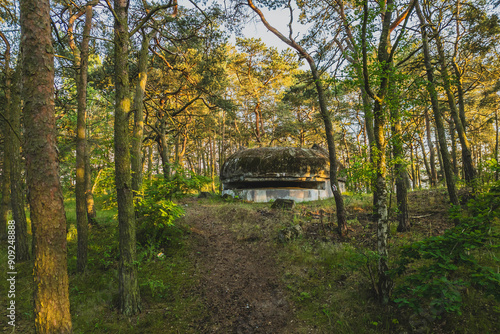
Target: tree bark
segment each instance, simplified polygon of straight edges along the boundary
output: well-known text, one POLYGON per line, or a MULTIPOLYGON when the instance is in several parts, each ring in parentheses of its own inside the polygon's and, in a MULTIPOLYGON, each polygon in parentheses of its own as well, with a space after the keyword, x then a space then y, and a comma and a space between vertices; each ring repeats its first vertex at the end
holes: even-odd
POLYGON ((434 147, 432 141, 431 127, 429 113, 427 108, 425 108, 425 119, 426 135, 429 152, 430 173, 429 178, 430 176, 430 183, 431 187, 436 187, 437 185, 437 174, 435 162, 435 156, 434 147))
POLYGON ((422 151, 424 166, 426 170, 426 172, 429 178, 429 182, 430 181, 431 175, 431 171, 429 163, 427 159, 425 148, 421 134, 417 134, 418 136, 418 142, 422 151))
POLYGON ((161 120, 159 137, 158 146, 160 155, 162 162, 163 175, 165 180, 169 180, 170 178, 171 170, 170 166, 168 146, 168 142, 166 134, 166 128, 165 121, 161 120))
POLYGON ((136 194, 142 187, 143 176, 142 153, 143 132, 144 126, 143 105, 147 79, 148 49, 152 34, 143 34, 141 46, 138 58, 138 77, 134 99, 134 125, 132 139, 131 166, 132 170, 132 189, 136 194))
POLYGON ((394 169, 395 171, 396 195, 398 211, 397 217, 398 223, 397 232, 406 232, 410 230, 410 225, 408 211, 408 199, 406 183, 406 167, 404 159, 403 143, 400 107, 396 84, 394 80, 390 80, 389 86, 389 107, 391 115, 391 126, 392 138, 393 158, 395 161, 394 169))
POLYGON ((409 145, 410 150, 411 176, 412 186, 412 190, 415 190, 416 186, 416 179, 415 162, 413 150, 413 142, 410 142, 409 145))
POLYGON ((440 148, 438 135, 437 126, 435 129, 435 136, 437 140, 436 143, 437 155, 440 168, 438 175, 438 181, 443 181, 446 186, 446 179, 445 177, 444 166, 440 148))
POLYGON ((16 261, 21 262, 30 259, 28 236, 28 227, 26 218, 23 185, 22 177, 21 173, 22 169, 21 152, 21 128, 20 124, 21 114, 21 70, 19 65, 14 74, 12 89, 12 97, 10 107, 10 121, 13 131, 18 135, 12 135, 10 141, 11 148, 10 152, 11 186, 11 199, 12 215, 16 225, 15 235, 16 239, 16 261))
POLYGON ((1 120, 2 127, 2 131, 4 135, 3 146, 3 160, 2 173, 1 196, 2 194, 0 205, 0 241, 3 241, 7 239, 7 228, 8 212, 10 207, 11 197, 11 164, 10 160, 11 156, 11 142, 13 134, 11 128, 10 120, 11 98, 11 80, 10 57, 10 44, 3 34, 2 32, 0 36, 1 36, 6 46, 6 50, 4 54, 5 91, 4 92, 6 101, 4 111, 5 111, 4 116, 6 119, 1 120))
POLYGON ((455 128, 453 120, 451 120, 448 124, 449 128, 449 132, 451 145, 451 149, 452 169, 454 174, 456 178, 460 177, 459 171, 458 168, 457 153, 456 136, 455 128))
POLYGON ((115 22, 114 35, 115 53, 115 88, 116 92, 114 134, 115 162, 115 181, 117 193, 119 229, 119 247, 120 251, 119 272, 119 309, 122 314, 129 316, 140 312, 140 296, 137 277, 136 250, 136 232, 135 217, 131 179, 128 121, 128 117, 130 110, 128 58, 129 54, 128 9, 128 0, 114 0, 115 22))
POLYGON ((459 203, 449 156, 446 139, 444 124, 441 111, 439 105, 437 94, 435 87, 434 72, 431 62, 427 33, 425 26, 425 21, 420 9, 419 3, 417 0, 416 8, 421 24, 421 32, 424 55, 424 60, 427 77, 427 89, 429 93, 431 101, 436 126, 438 134, 439 146, 442 159, 442 166, 444 171, 450 202, 454 205, 459 205, 459 203))
POLYGON ((27 180, 32 223, 34 234, 34 308, 36 333, 72 333, 72 328, 69 299, 67 265, 66 220, 58 167, 54 102, 54 51, 52 44, 50 18, 50 0, 21 0, 21 37, 23 90, 25 133, 26 140, 24 150, 26 158, 27 180))
POLYGON ((75 18, 83 14, 83 11, 71 16, 68 29, 68 33, 70 41, 70 46, 73 52, 74 58, 74 64, 76 68, 77 98, 77 119, 76 152, 76 184, 75 189, 78 243, 77 250, 77 272, 84 273, 87 265, 88 241, 88 217, 86 192, 85 167, 86 161, 85 156, 87 141, 86 137, 87 91, 88 63, 90 32, 92 25, 92 16, 93 14, 92 5, 85 5, 85 21, 80 49, 78 49, 74 40, 73 30, 75 18))

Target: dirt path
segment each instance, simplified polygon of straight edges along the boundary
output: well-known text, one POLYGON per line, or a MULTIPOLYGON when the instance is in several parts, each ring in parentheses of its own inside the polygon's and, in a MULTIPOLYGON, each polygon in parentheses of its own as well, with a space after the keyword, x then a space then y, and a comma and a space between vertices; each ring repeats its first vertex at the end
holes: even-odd
POLYGON ((272 245, 270 245, 270 238, 264 235, 266 231, 262 230, 245 235, 245 231, 257 222, 259 226, 269 221, 272 214, 268 212, 261 214, 253 212, 242 213, 233 208, 219 216, 213 209, 194 203, 187 208, 186 219, 196 239, 194 251, 196 256, 194 261, 200 273, 200 291, 205 301, 210 316, 200 324, 200 332, 207 333, 289 333, 285 330, 290 320, 290 307, 285 297, 279 275, 272 245), (245 214, 254 215, 246 218, 245 214))

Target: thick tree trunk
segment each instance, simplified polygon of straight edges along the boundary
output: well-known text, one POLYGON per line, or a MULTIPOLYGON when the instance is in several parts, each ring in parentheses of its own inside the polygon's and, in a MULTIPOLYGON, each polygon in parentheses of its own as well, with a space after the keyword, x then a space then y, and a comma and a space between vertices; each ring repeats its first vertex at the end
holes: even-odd
POLYGON ((150 40, 153 35, 143 34, 140 52, 138 58, 138 77, 134 99, 134 125, 132 139, 131 166, 132 170, 132 190, 136 193, 141 189, 143 178, 142 153, 143 131, 144 126, 143 107, 143 103, 147 80, 148 50, 150 40))
POLYGON ((34 234, 34 308, 36 333, 72 333, 72 328, 69 299, 67 265, 66 220, 58 167, 58 156, 56 144, 56 133, 54 103, 54 50, 52 46, 50 19, 50 0, 22 0, 21 5, 21 36, 23 91, 25 132, 25 143, 24 150, 26 158, 27 180, 32 223, 34 234))
POLYGON ((435 87, 434 74, 434 70, 431 64, 430 52, 424 18, 420 10, 420 6, 417 0, 416 8, 421 24, 421 31, 424 55, 424 61, 426 69, 427 79, 427 89, 429 93, 431 101, 436 126, 438 134, 439 146, 442 159, 442 166, 444 171, 450 202, 454 205, 459 205, 459 203, 449 156, 446 139, 444 124, 441 111, 439 105, 437 93, 435 87))
POLYGON ((125 315, 133 315, 140 312, 140 296, 137 275, 136 252, 136 232, 135 217, 131 179, 130 155, 129 146, 128 116, 130 111, 128 57, 129 53, 128 10, 128 0, 114 0, 114 10, 116 14, 115 23, 115 35, 114 39, 115 49, 115 83, 116 95, 114 133, 115 161, 115 181, 117 193, 118 209, 120 261, 119 262, 119 311, 125 315))
POLYGON ((11 197, 12 215, 16 225, 15 235, 16 239, 16 261, 19 262, 30 259, 28 236, 28 229, 25 210, 25 205, 22 176, 21 174, 22 168, 21 153, 21 128, 20 124, 21 114, 21 76, 19 65, 13 77, 12 96, 10 109, 10 121, 13 130, 17 135, 11 136, 10 144, 11 146, 10 154, 11 184, 11 197))

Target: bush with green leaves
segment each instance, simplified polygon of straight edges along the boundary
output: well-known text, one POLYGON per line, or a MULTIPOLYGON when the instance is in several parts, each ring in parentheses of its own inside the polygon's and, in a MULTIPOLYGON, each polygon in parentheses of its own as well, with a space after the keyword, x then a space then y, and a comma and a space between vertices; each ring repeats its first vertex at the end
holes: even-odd
POLYGON ((438 318, 442 312, 461 314, 462 294, 466 288, 472 287, 494 297, 500 302, 500 275, 495 269, 498 265, 499 230, 500 214, 500 183, 487 192, 469 201, 466 211, 456 207, 452 208, 450 218, 457 219, 460 223, 439 236, 431 237, 404 247, 396 267, 391 272, 393 276, 402 276, 402 281, 395 289, 395 302, 401 306, 408 306, 418 313, 429 311, 434 318, 438 318))
POLYGON ((146 195, 146 196, 139 198, 136 203, 137 225, 137 242, 142 246, 153 246, 159 248, 166 245, 170 239, 169 235, 171 231, 168 229, 174 225, 175 220, 183 216, 185 211, 177 204, 168 199, 151 196, 146 195))
POLYGON ((150 249, 155 248, 167 247, 169 242, 172 238, 172 234, 175 234, 174 221, 184 215, 184 211, 182 207, 172 201, 172 199, 184 197, 193 191, 199 191, 210 179, 185 170, 178 166, 174 166, 174 174, 169 180, 161 177, 145 181, 141 191, 136 198, 135 205, 137 220, 137 241, 141 247, 150 249))
POLYGON ((164 182, 162 188, 166 197, 170 199, 175 198, 181 198, 189 194, 194 191, 199 193, 204 186, 212 181, 210 178, 197 174, 191 170, 183 169, 179 164, 172 164, 173 175, 169 179, 164 182))

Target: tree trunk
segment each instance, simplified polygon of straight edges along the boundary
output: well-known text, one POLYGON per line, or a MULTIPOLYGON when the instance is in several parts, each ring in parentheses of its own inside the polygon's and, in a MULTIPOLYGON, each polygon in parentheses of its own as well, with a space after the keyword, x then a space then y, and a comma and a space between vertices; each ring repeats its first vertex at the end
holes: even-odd
POLYGON ((426 69, 427 79, 427 89, 429 93, 431 101, 436 126, 438 134, 439 146, 441 154, 444 172, 450 201, 454 205, 459 205, 459 203, 451 166, 446 140, 445 130, 441 111, 439 105, 437 93, 435 87, 434 74, 434 70, 431 64, 430 54, 427 35, 424 18, 421 12, 418 0, 416 6, 421 25, 421 31, 424 55, 424 61, 426 69))
POLYGON ((148 180, 150 181, 152 180, 153 170, 153 144, 150 144, 148 147, 148 180))
POLYGON ((391 114, 391 126, 392 138, 393 158, 395 161, 395 166, 394 166, 396 182, 396 195, 398 211, 397 217, 398 223, 397 231, 402 232, 406 232, 410 230, 410 225, 408 213, 408 198, 406 184, 406 167, 404 161, 404 157, 402 131, 399 98, 397 91, 396 83, 391 79, 389 91, 389 99, 390 101, 389 106, 391 114))
POLYGON ((429 155, 431 173, 430 177, 430 181, 431 187, 436 187, 437 185, 437 173, 435 163, 435 154, 433 145, 432 140, 431 129, 429 113, 427 108, 425 108, 425 120, 426 132, 427 140, 430 156, 429 155))
POLYGON ((115 82, 116 96, 114 129, 115 165, 115 181, 117 193, 119 229, 119 246, 120 250, 119 273, 119 309, 122 314, 129 316, 140 312, 140 296, 137 278, 136 249, 136 234, 135 217, 131 179, 130 155, 129 146, 128 116, 130 111, 128 57, 129 53, 128 10, 128 0, 114 0, 115 22, 114 36, 115 52, 115 82))
MULTIPOLYGON (((77 272, 83 273, 86 269, 87 263, 88 241, 88 225, 86 193, 85 167, 86 137, 87 87, 89 43, 90 32, 92 25, 92 5, 85 6, 85 22, 81 46, 81 50, 79 50, 74 41, 73 34, 73 28, 74 20, 70 20, 70 24, 68 31, 70 38, 70 45, 73 51, 74 57, 74 64, 77 70, 76 76, 77 90, 77 120, 76 153, 76 185, 75 189, 78 243, 77 250, 77 272)), ((77 17, 74 14, 72 18, 77 17)))
POLYGON ((91 225, 95 225, 97 223, 96 220, 97 215, 96 210, 93 194, 93 190, 92 175, 90 160, 90 151, 89 145, 88 141, 85 150, 85 175, 86 195, 86 199, 87 215, 88 221, 91 225))
MULTIPOLYGON (((465 113, 465 103, 464 99, 465 93, 463 87, 463 77, 461 72, 460 74, 460 70, 456 61, 453 57, 452 63, 456 79, 454 80, 457 91, 458 102, 459 112, 459 116, 462 124, 464 128, 465 134, 467 131, 467 125, 465 113)), ((458 24, 458 19, 457 22, 458 24)))
POLYGON ((292 39, 286 37, 268 23, 263 14, 254 4, 252 0, 247 0, 247 4, 251 7, 253 11, 257 13, 266 27, 274 34, 284 42, 296 50, 303 57, 307 60, 316 88, 318 95, 318 100, 320 107, 320 113, 324 122, 330 162, 330 178, 331 186, 336 203, 338 226, 339 234, 342 236, 347 233, 347 222, 345 209, 343 199, 338 185, 337 170, 338 167, 333 132, 333 127, 329 112, 328 112, 325 94, 321 79, 314 60, 303 48, 292 39))
POLYGON ((466 132, 459 115, 453 91, 452 91, 446 63, 444 51, 440 36, 436 35, 435 37, 441 70, 441 74, 449 105, 451 114, 454 122, 456 131, 461 144, 462 152, 462 161, 465 179, 468 183, 472 183, 476 176, 476 171, 473 165, 470 144, 466 136, 466 132))
POLYGON ((426 170, 426 172, 429 178, 429 182, 431 181, 432 175, 431 170, 427 157, 425 150, 425 146, 423 140, 421 136, 421 134, 416 134, 419 136, 418 141, 420 145, 421 150, 422 150, 424 166, 426 170))
POLYGON ((12 88, 11 92, 12 96, 10 107, 10 121, 13 131, 18 134, 11 136, 10 144, 11 146, 10 154, 11 184, 11 198, 12 214, 16 228, 15 232, 16 242, 16 261, 21 262, 30 259, 28 236, 28 229, 25 210, 25 205, 22 176, 21 173, 22 169, 21 152, 21 128, 20 124, 21 112, 21 70, 19 66, 14 74, 12 88))
MULTIPOLYGON (((369 154, 369 160, 367 163, 374 165, 376 148, 376 145, 374 129, 374 123, 372 105, 370 102, 369 97, 364 86, 364 84, 360 84, 360 86, 362 97, 364 113, 366 134, 368 138, 369 154)), ((379 200, 378 197, 376 182, 377 182, 375 175, 370 181, 370 185, 372 189, 373 195, 373 217, 377 216, 377 204, 379 200)), ((359 78, 363 78, 362 68, 357 64, 355 64, 356 71, 359 78)))
POLYGON ((72 333, 72 328, 69 299, 67 266, 66 219, 58 169, 58 156, 56 142, 56 132, 54 102, 54 50, 52 46, 50 19, 50 0, 22 0, 21 5, 21 39, 24 112, 25 140, 24 152, 26 157, 27 178, 34 242, 34 308, 36 333, 72 333))
MULTIPOLYGON (((435 138, 437 139, 436 143, 437 153, 438 160, 440 168, 438 175, 438 180, 440 181, 442 180, 446 186, 446 180, 445 176, 443 160, 442 158, 441 151, 439 143, 439 138, 435 138)), ((436 126, 435 132, 435 136, 438 137, 437 131, 437 127, 436 126)))
POLYGON ((449 132, 451 145, 451 149, 452 169, 454 174, 456 178, 460 177, 458 168, 457 153, 456 137, 455 134, 456 134, 454 124, 452 120, 451 120, 448 125, 449 125, 449 132))
POLYGON ((136 193, 141 190, 143 177, 142 154, 143 130, 144 126, 143 107, 143 103, 147 80, 148 51, 149 43, 152 37, 152 34, 143 34, 140 52, 138 58, 138 77, 134 99, 134 125, 132 139, 131 166, 132 170, 132 190, 136 193))
POLYGON ((11 143, 13 134, 9 123, 11 104, 11 80, 10 57, 10 45, 8 41, 2 33, 1 36, 6 45, 6 50, 4 54, 5 92, 5 109, 4 117, 7 119, 2 119, 0 124, 3 125, 2 131, 4 135, 3 146, 3 158, 2 175, 1 194, 2 196, 0 204, 0 241, 3 241, 7 239, 7 228, 8 212, 10 207, 11 197, 11 164, 10 160, 11 156, 11 143))
MULTIPOLYGON (((408 199, 406 183, 406 166, 402 161, 404 157, 402 139, 401 141, 393 146, 393 153, 396 161, 401 161, 395 164, 396 178, 396 191, 398 211, 398 223, 397 231, 401 232, 405 232, 410 230, 410 225, 408 213, 408 199)), ((401 124, 399 120, 395 125, 395 130, 394 128, 393 134, 397 134, 397 137, 401 138, 401 124)))
POLYGON ((495 181, 498 181, 499 179, 499 169, 500 169, 498 165, 499 161, 499 130, 498 113, 498 109, 496 109, 495 112, 495 150, 494 155, 495 153, 495 159, 497 163, 497 166, 495 170, 495 181))
POLYGON ((413 148, 413 142, 410 142, 409 146, 410 148, 410 152, 411 174, 412 186, 412 190, 415 190, 416 186, 416 177, 415 166, 413 148))
POLYGON ((169 153, 168 148, 168 143, 167 139, 165 125, 165 123, 162 119, 160 127, 159 145, 158 145, 160 152, 159 152, 161 157, 164 179, 169 181, 171 172, 170 169, 169 153))
POLYGON ((306 60, 308 60, 313 78, 316 86, 320 108, 320 112, 324 123, 329 155, 330 165, 330 182, 336 205, 338 225, 338 231, 341 236, 347 235, 347 224, 346 213, 342 196, 339 188, 337 172, 338 166, 333 131, 333 127, 330 115, 327 108, 326 99, 323 86, 318 71, 312 58, 306 60))

